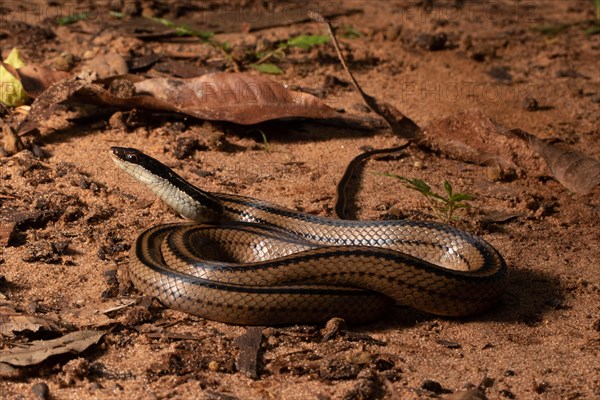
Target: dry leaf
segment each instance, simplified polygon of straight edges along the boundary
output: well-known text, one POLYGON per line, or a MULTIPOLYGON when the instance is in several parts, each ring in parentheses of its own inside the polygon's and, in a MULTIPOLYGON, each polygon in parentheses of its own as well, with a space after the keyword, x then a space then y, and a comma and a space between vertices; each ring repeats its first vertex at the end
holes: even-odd
POLYGON ((57 105, 67 100, 78 90, 87 85, 91 84, 89 79, 81 79, 73 76, 73 78, 63 81, 54 84, 44 91, 40 96, 35 99, 27 116, 20 124, 17 129, 17 134, 20 136, 38 128, 41 122, 50 118, 55 111, 57 105))
POLYGON ((21 82, 25 90, 30 97, 35 98, 42 94, 42 92, 54 84, 70 76, 67 72, 52 70, 39 65, 31 64, 33 65, 27 65, 20 68, 16 71, 21 82))
MULTIPOLYGON (((54 112, 58 104, 66 102, 124 108, 141 108, 162 111, 178 112, 207 120, 227 121, 245 125, 252 124, 274 119, 295 117, 306 118, 335 118, 341 116, 316 97, 309 94, 286 89, 284 86, 265 77, 236 73, 217 73, 189 79, 161 78, 138 81, 137 77, 125 76, 119 77, 121 83, 138 93, 131 95, 114 94, 98 83, 92 83, 90 76, 76 77, 56 83, 43 92, 34 102, 26 119, 22 122, 17 131, 19 135, 23 135, 39 127, 41 122, 48 119, 54 112)), ((111 85, 116 86, 117 80, 113 80, 111 85)))
POLYGON ((26 331, 36 332, 41 329, 51 331, 61 331, 62 327, 58 322, 49 318, 34 315, 12 314, 0 314, 0 334, 9 337, 14 337, 16 333, 26 331))
POLYGON ((73 332, 56 339, 35 341, 26 344, 22 344, 17 347, 0 352, 0 364, 8 364, 14 366, 28 366, 37 364, 42 362, 51 356, 68 353, 79 353, 85 350, 92 345, 98 343, 106 331, 83 330, 81 331, 73 332))
POLYGON ((227 121, 245 125, 257 123, 275 119, 292 117, 315 118, 328 118, 339 117, 339 114, 314 96, 306 93, 289 90, 282 85, 266 77, 240 73, 214 73, 191 79, 158 78, 145 80, 135 84, 138 94, 151 96, 173 107, 178 111, 201 119, 227 121))
POLYGON ((505 129, 493 121, 479 110, 463 112, 433 121, 425 129, 425 133, 422 143, 435 150, 447 155, 451 158, 479 165, 490 165, 499 166, 506 171, 517 171, 516 155, 513 148, 515 140, 505 136, 505 129))
POLYGON ((563 146, 555 145, 528 133, 520 129, 514 129, 509 132, 526 141, 532 149, 542 156, 548 165, 554 176, 560 183, 568 189, 579 194, 584 195, 590 193, 596 186, 600 184, 600 161, 579 152, 568 149, 563 146))

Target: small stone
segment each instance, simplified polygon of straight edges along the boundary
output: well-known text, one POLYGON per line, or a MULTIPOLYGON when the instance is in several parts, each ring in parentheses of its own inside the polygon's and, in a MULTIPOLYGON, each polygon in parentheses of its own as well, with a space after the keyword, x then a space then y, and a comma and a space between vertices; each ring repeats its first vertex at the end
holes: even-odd
POLYGON ((83 213, 78 207, 74 206, 68 206, 63 215, 63 220, 66 222, 73 222, 79 219, 84 215, 83 213))
POLYGON ((534 391, 539 394, 545 393, 551 386, 550 384, 544 381, 542 381, 542 382, 534 384, 534 391))
POLYGON ((208 369, 213 372, 218 372, 221 368, 221 366, 219 362, 213 360, 208 363, 208 369))
POLYGON ((487 388, 491 387, 494 385, 495 381, 493 378, 487 376, 483 378, 480 384, 480 387, 487 388))
POLYGON ((511 82, 512 80, 512 76, 510 73, 510 68, 507 66, 498 66, 500 67, 495 67, 491 68, 488 72, 488 75, 492 78, 497 81, 504 82, 511 82))
POLYGON ((34 384, 31 389, 35 396, 40 399, 48 399, 49 397, 49 388, 47 384, 43 382, 39 382, 39 383, 34 384))
POLYGON ((321 334, 323 337, 323 341, 326 341, 336 336, 343 331, 346 327, 345 320, 341 318, 332 318, 326 323, 325 327, 321 330, 321 334))
POLYGON ((437 394, 441 394, 445 391, 441 384, 439 382, 428 379, 427 379, 422 383, 421 388, 432 392, 437 394))
POLYGON ((415 160, 413 164, 413 168, 417 169, 418 170, 423 170, 425 167, 422 161, 420 160, 415 160))
POLYGON ((350 353, 346 355, 346 361, 350 363, 350 364, 359 365, 367 365, 371 363, 373 357, 372 354, 366 351, 360 351, 356 352, 350 353))
POLYGON ((516 399, 516 395, 510 391, 506 389, 501 389, 503 390, 500 390, 499 394, 503 397, 510 399, 516 399))
POLYGON ((425 33, 420 33, 416 40, 416 45, 421 48, 426 50, 433 51, 438 51, 444 49, 447 41, 447 36, 444 32, 433 35, 425 33))
POLYGON ((505 174, 503 170, 500 166, 496 165, 494 165, 486 167, 485 171, 486 177, 489 181, 493 182, 497 182, 501 181, 505 178, 505 174))
POLYGON ((539 105, 536 99, 528 96, 524 98, 522 105, 523 108, 528 111, 535 111, 539 110, 539 105))

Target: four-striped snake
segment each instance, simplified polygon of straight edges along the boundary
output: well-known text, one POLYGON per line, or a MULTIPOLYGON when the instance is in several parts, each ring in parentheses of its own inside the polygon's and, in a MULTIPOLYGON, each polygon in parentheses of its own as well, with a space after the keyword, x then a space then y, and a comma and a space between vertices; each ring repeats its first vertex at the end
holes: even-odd
POLYGON ((236 324, 267 325, 322 322, 336 315, 352 323, 364 322, 378 317, 390 303, 396 302, 438 315, 453 316, 469 315, 484 310, 496 302, 506 286, 508 274, 506 264, 496 249, 482 239, 448 225, 407 220, 387 221, 353 221, 325 218, 283 208, 267 202, 237 195, 206 192, 192 185, 161 163, 135 149, 112 147, 111 156, 120 168, 146 186, 178 213, 195 222, 160 225, 149 229, 140 235, 132 248, 130 278, 139 290, 158 299, 166 306, 213 320, 236 324))

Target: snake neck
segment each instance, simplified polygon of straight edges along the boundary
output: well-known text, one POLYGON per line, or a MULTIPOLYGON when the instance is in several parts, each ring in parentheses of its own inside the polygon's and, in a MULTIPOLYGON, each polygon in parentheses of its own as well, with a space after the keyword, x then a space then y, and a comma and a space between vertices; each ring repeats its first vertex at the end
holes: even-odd
POLYGON ((192 185, 183 178, 153 158, 139 154, 142 159, 138 159, 136 163, 128 161, 114 154, 111 154, 113 161, 125 172, 149 188, 157 196, 174 210, 189 220, 205 223, 215 223, 221 221, 223 214, 223 206, 218 198, 192 185))
POLYGON ((191 185, 181 178, 177 177, 183 181, 175 185, 169 179, 158 179, 147 185, 154 194, 155 194, 175 211, 185 218, 195 222, 210 223, 215 223, 221 221, 223 212, 221 203, 213 196, 191 185))

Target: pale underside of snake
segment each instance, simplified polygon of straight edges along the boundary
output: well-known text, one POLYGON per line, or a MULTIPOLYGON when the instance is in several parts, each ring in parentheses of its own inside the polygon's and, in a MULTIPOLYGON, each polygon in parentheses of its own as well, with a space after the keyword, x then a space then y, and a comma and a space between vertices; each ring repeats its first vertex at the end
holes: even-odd
POLYGON ((112 147, 111 156, 119 167, 147 187, 182 216, 194 222, 159 225, 143 232, 132 247, 129 275, 135 286, 144 293, 155 297, 168 307, 210 319, 234 324, 269 325, 322 322, 332 317, 340 317, 351 323, 360 323, 376 319, 394 302, 438 315, 463 316, 483 311, 496 303, 506 287, 508 275, 506 264, 497 250, 481 238, 445 224, 407 220, 385 221, 348 221, 316 216, 283 208, 268 202, 238 195, 206 192, 190 184, 163 164, 135 149, 112 147))

